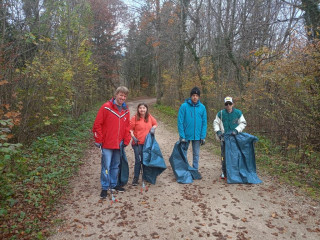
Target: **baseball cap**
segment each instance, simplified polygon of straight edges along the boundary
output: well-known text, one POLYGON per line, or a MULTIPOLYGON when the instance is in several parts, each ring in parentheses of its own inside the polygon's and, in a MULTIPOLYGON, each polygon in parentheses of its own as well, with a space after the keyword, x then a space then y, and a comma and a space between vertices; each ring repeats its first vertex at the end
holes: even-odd
POLYGON ((226 102, 230 102, 233 103, 233 101, 232 97, 228 96, 224 99, 225 104, 226 102))

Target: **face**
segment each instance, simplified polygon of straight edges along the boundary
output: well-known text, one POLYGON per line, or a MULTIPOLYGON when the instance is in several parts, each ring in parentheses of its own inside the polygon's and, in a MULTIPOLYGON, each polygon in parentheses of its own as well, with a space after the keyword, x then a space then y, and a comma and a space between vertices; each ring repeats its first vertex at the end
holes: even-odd
POLYGON ((229 112, 231 112, 232 111, 233 103, 229 102, 226 102, 225 105, 226 110, 229 112))
POLYGON ((127 95, 121 92, 119 92, 115 97, 116 103, 121 106, 125 101, 127 97, 127 95))
POLYGON ((198 102, 199 98, 199 95, 197 94, 193 94, 191 97, 191 99, 194 104, 198 102))
POLYGON ((140 105, 138 109, 140 116, 144 116, 145 115, 147 111, 147 107, 143 105, 141 105, 141 107, 140 105))

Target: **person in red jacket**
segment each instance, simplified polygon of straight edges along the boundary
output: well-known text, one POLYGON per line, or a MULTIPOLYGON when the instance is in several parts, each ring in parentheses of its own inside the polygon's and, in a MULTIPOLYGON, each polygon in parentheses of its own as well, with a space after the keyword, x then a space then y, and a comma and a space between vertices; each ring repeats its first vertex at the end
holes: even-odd
POLYGON ((100 148, 102 153, 101 166, 101 176, 100 178, 102 189, 100 196, 102 199, 106 199, 108 189, 115 190, 121 192, 125 191, 122 187, 117 185, 120 160, 120 143, 123 142, 124 146, 128 145, 131 139, 130 132, 130 113, 125 101, 129 92, 127 88, 123 86, 119 86, 116 90, 113 98, 102 105, 98 112, 94 122, 92 132, 93 130, 95 141, 95 145, 100 148))

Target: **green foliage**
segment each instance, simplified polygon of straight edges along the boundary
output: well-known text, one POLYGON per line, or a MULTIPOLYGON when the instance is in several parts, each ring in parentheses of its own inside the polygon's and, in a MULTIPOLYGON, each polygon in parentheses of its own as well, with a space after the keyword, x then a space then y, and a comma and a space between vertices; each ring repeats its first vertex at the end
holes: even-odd
POLYGON ((171 117, 177 117, 178 113, 176 109, 172 108, 172 107, 159 104, 155 104, 157 105, 154 105, 154 108, 171 117))
POLYGON ((39 132, 48 125, 58 125, 64 121, 64 115, 71 110, 72 104, 72 89, 71 80, 74 74, 71 66, 67 60, 62 56, 58 54, 53 54, 49 52, 44 52, 41 58, 35 57, 32 63, 28 64, 22 71, 21 74, 24 79, 24 84, 18 90, 18 101, 23 102, 22 114, 24 121, 17 130, 16 133, 20 138, 30 137, 35 131, 39 132), (25 131, 21 131, 22 128, 25 131))
POLYGON ((89 109, 92 105, 96 97, 95 92, 97 86, 95 79, 96 68, 90 59, 91 54, 84 40, 79 49, 77 59, 71 64, 62 54, 47 52, 43 52, 41 57, 35 57, 32 63, 28 64, 20 73, 24 79, 24 83, 18 90, 18 100, 24 103, 21 111, 23 120, 21 125, 15 128, 15 135, 22 141, 29 139, 33 139, 44 131, 48 132, 51 125, 53 130, 63 122, 68 113, 78 116, 89 109))
POLYGON ((256 144, 256 156, 257 164, 259 168, 263 169, 270 174, 277 177, 281 182, 285 182, 294 186, 298 187, 312 197, 320 201, 320 153, 313 153, 313 158, 312 164, 300 163, 295 160, 297 157, 295 152, 287 157, 283 156, 281 147, 275 144, 269 139, 264 136, 258 136, 259 140, 256 144))
MULTIPOLYGON (((13 124, 11 139, 5 141, 18 142, 28 144, 39 135, 53 131, 65 120, 65 116, 70 113, 74 116, 78 116, 89 109, 98 98, 97 89, 97 67, 92 61, 92 46, 89 35, 89 31, 93 18, 90 9, 90 3, 86 1, 44 1, 42 5, 37 2, 23 1, 19 3, 12 3, 11 9, 25 15, 23 31, 18 27, 15 32, 8 31, 2 32, 8 35, 8 45, 3 45, 0 57, 0 120, 12 120, 13 124), (20 122, 16 121, 18 113, 20 122), (39 16, 35 17, 38 10, 39 16)), ((15 28, 13 15, 9 14, 7 21, 3 21, 8 28, 15 28)), ((0 139, 4 140, 5 134, 1 133, 0 139)))
POLYGON ((88 145, 88 139, 91 138, 91 127, 95 117, 96 109, 95 110, 82 115, 78 119, 68 118, 60 127, 57 132, 51 135, 44 135, 37 138, 29 148, 24 147, 18 150, 7 153, 1 155, 0 194, 1 203, 0 208, 0 225, 1 229, 0 238, 5 239, 43 239, 47 233, 44 229, 50 223, 54 208, 54 204, 66 187, 71 176, 76 173, 82 162, 81 158, 88 145))

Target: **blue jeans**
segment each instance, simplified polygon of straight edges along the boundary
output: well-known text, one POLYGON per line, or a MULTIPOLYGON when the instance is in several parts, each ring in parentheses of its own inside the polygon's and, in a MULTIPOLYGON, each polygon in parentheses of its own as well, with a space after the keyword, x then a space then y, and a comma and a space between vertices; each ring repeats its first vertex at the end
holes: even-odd
MULTIPOLYGON (((200 145, 200 140, 191 140, 192 144, 193 156, 193 165, 192 167, 198 170, 199 165, 199 161, 200 145)), ((190 142, 190 141, 187 141, 185 149, 185 153, 187 156, 187 152, 190 142)))
POLYGON ((101 174, 100 178, 102 189, 102 190, 106 190, 114 188, 117 184, 118 178, 120 159, 120 150, 118 149, 106 149, 102 148, 101 169, 101 174))
POLYGON ((144 145, 142 144, 138 144, 140 145, 132 145, 134 152, 135 159, 134 172, 134 177, 139 178, 140 173, 141 169, 142 162, 143 156, 143 147, 144 145))

